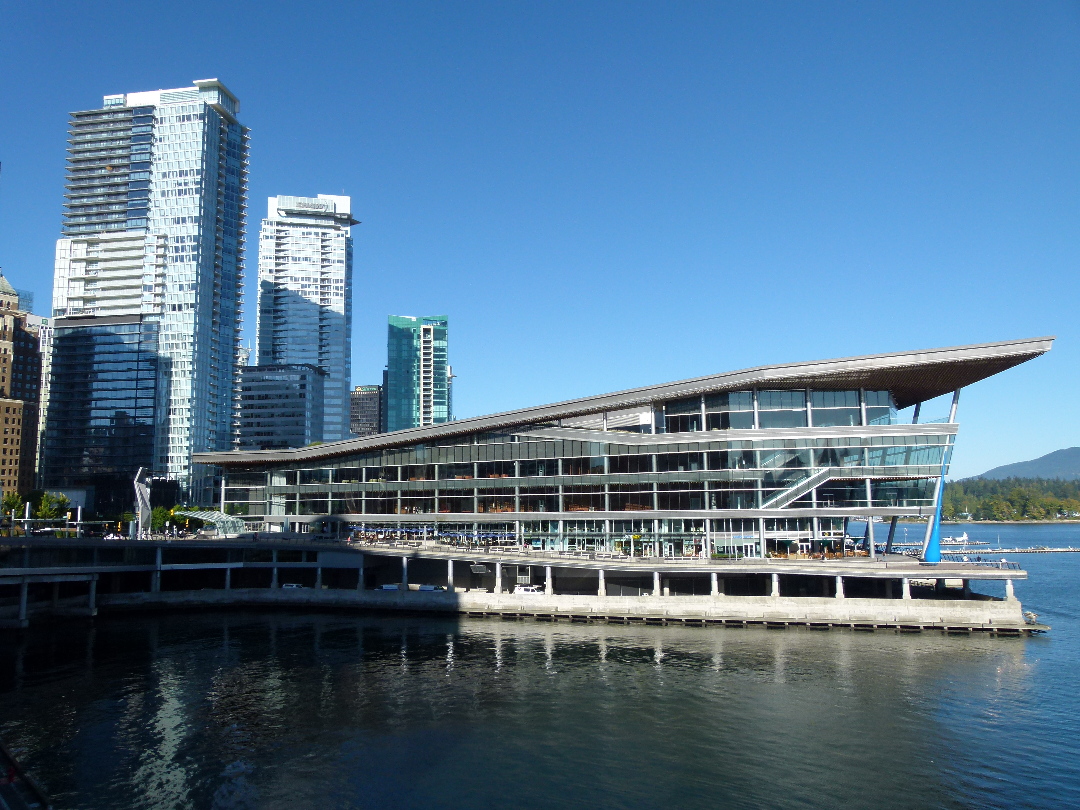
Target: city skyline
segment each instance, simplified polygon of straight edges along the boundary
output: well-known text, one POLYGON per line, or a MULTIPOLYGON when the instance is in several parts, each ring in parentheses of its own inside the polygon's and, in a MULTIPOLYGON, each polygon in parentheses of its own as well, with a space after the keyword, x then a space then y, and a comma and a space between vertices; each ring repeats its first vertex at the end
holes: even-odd
MULTIPOLYGON (((357 262, 370 276, 354 331, 354 383, 377 382, 383 363, 383 317, 390 312, 440 311, 455 319, 454 365, 469 383, 457 392, 458 415, 494 412, 602 391, 785 360, 1057 334, 1057 351, 1017 372, 1016 384, 991 379, 962 393, 964 436, 953 464, 957 477, 1078 443, 1075 374, 1080 345, 1068 302, 1075 297, 1077 130, 1073 68, 1078 21, 1065 3, 1021 8, 962 6, 811 10, 696 5, 663 14, 645 7, 607 16, 567 6, 521 11, 468 7, 455 14, 371 8, 348 9, 331 31, 302 20, 282 31, 280 14, 202 8, 197 2, 165 20, 155 9, 130 22, 123 40, 90 11, 75 10, 47 23, 16 7, 4 11, 5 28, 25 34, 4 52, 7 110, 20 110, 0 148, 0 260, 16 287, 32 288, 43 314, 62 174, 62 117, 108 91, 168 86, 198 75, 217 75, 245 101, 245 123, 254 128, 252 195, 350 191, 365 223, 357 241, 357 262), (647 330, 693 323, 711 326, 709 336, 677 352, 647 330), (1043 420, 1022 418, 1029 388, 1063 404, 1043 420), (342 68, 311 83, 299 67, 309 52, 324 54, 342 68), (154 29, 167 22, 178 33, 173 48, 152 47, 154 29), (275 53, 271 76, 252 54, 275 53), (31 46, 55 57, 38 70, 31 46), (198 23, 209 13, 224 24, 211 32, 198 23), (319 121, 297 110, 320 108, 319 121), (356 87, 346 76, 373 77, 356 87)), ((244 341, 253 344, 254 264, 249 262, 244 341)))

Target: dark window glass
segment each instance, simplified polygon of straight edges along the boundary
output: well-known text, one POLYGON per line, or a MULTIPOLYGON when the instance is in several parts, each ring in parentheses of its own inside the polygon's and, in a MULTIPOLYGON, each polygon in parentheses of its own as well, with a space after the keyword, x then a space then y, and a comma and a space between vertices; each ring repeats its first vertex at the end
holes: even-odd
POLYGON ((442 480, 457 480, 472 479, 474 476, 474 469, 473 464, 469 462, 439 465, 439 478, 442 480))
POLYGON ((426 514, 435 512, 435 502, 434 493, 417 493, 409 493, 410 497, 404 497, 404 492, 401 501, 401 514, 426 514))
POLYGON ((604 461, 603 457, 587 457, 583 458, 564 458, 562 461, 562 475, 577 475, 600 474, 604 474, 604 461))
POLYGON ((790 409, 805 408, 806 400, 806 393, 802 390, 763 390, 758 392, 758 404, 759 410, 790 409))
POLYGON ((708 453, 708 464, 710 470, 746 469, 756 467, 755 452, 750 450, 742 451, 713 451, 708 453))
POLYGON ((558 474, 558 461, 554 459, 544 459, 540 460, 524 460, 519 463, 521 477, 535 477, 554 476, 558 474))
POLYGON ((471 513, 474 509, 474 500, 471 496, 451 495, 445 495, 440 492, 438 500, 438 509, 439 513, 471 513))
POLYGON ((519 500, 521 512, 558 512, 558 496, 557 491, 551 488, 539 488, 527 489, 523 488, 520 492, 519 500))
POLYGON ((701 430, 701 417, 699 413, 691 415, 670 415, 666 416, 666 432, 671 433, 694 432, 701 430))
POLYGON ((513 461, 497 461, 493 462, 481 462, 477 464, 477 477, 482 478, 505 478, 514 477, 515 473, 515 466, 513 461))
POLYGON ((859 408, 859 393, 857 390, 849 391, 823 391, 815 390, 811 392, 811 405, 815 408, 836 408, 840 407, 853 408, 859 408))
POLYGON ((654 509, 652 489, 651 484, 642 484, 620 485, 609 485, 609 502, 611 511, 650 511, 654 509))
POLYGON ((757 507, 757 491, 752 483, 740 482, 718 482, 710 484, 709 499, 710 509, 744 509, 757 507))
POLYGON ((683 414, 699 414, 701 409, 701 400, 697 397, 671 401, 664 404, 664 408, 665 414, 669 416, 683 414))
POLYGON ((563 510, 568 512, 587 511, 602 511, 604 507, 604 498, 602 487, 574 486, 576 487, 564 487, 563 498, 563 510))
POLYGON ((397 509, 397 498, 393 496, 377 494, 368 494, 365 499, 364 506, 364 514, 395 514, 397 509))
POLYGON ((732 412, 710 413, 706 414, 706 430, 750 429, 754 429, 754 414, 752 410, 743 412, 732 412))
POLYGON ((659 454, 657 457, 658 471, 663 472, 678 472, 699 470, 703 469, 703 461, 701 453, 673 453, 669 454, 659 454))
POLYGON ((762 468, 770 469, 781 468, 802 468, 810 466, 810 450, 782 449, 760 450, 762 468))
POLYGON ((398 480, 398 468, 395 466, 382 466, 378 467, 365 467, 365 480, 369 482, 390 482, 398 480))
POLYGON ((753 393, 749 391, 738 391, 718 394, 705 395, 705 411, 753 411, 753 393))
POLYGON ((865 398, 865 402, 867 406, 877 406, 888 407, 892 405, 891 395, 889 391, 871 391, 869 390, 864 392, 865 398))
POLYGON ((807 423, 806 411, 802 410, 791 410, 787 411, 781 410, 779 411, 759 411, 760 427, 764 429, 773 428, 805 427, 807 423))
POLYGON ((623 456, 608 456, 609 470, 612 473, 646 473, 652 471, 652 457, 648 455, 627 455, 623 456))

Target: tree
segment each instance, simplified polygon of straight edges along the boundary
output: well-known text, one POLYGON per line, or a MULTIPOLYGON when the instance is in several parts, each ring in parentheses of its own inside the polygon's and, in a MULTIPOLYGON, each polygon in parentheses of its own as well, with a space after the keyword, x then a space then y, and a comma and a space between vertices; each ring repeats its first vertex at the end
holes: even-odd
POLYGON ((3 495, 3 499, 0 502, 4 515, 12 517, 12 523, 9 532, 9 536, 14 536, 14 531, 15 527, 14 520, 18 515, 22 513, 24 506, 24 502, 21 496, 15 491, 8 491, 3 495))
POLYGON ((40 501, 34 514, 36 518, 53 520, 61 518, 66 514, 70 505, 69 499, 61 493, 46 492, 42 494, 40 501))
POLYGON ((172 518, 171 510, 161 506, 153 508, 151 512, 151 530, 155 532, 160 532, 164 530, 166 522, 172 518))

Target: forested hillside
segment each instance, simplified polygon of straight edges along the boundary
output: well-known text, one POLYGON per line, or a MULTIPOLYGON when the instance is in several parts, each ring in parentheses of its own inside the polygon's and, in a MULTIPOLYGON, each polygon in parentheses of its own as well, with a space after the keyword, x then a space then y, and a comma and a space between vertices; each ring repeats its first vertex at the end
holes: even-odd
POLYGON ((943 497, 943 517, 950 520, 963 519, 988 520, 1038 520, 1068 518, 1080 518, 1080 481, 1030 478, 1011 478, 999 480, 973 478, 947 483, 943 497))

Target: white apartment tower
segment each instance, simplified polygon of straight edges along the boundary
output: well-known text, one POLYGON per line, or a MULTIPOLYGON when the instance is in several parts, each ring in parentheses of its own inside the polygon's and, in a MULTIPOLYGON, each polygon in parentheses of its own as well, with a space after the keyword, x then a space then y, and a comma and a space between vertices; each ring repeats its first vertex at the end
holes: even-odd
POLYGON ((262 222, 259 246, 259 297, 257 332, 257 365, 312 365, 324 371, 323 441, 334 441, 349 437, 351 374, 352 253, 351 225, 359 224, 351 217, 351 197, 319 195, 312 197, 279 196, 269 198, 267 218, 262 222))
POLYGON ((249 131, 238 122, 239 102, 220 81, 210 78, 188 87, 106 96, 102 108, 71 113, 63 236, 57 243, 52 314, 55 318, 48 412, 43 432, 42 485, 63 488, 119 486, 134 462, 174 481, 191 500, 206 501, 212 489, 208 469, 193 475, 191 453, 227 449, 232 446, 242 294, 249 131), (138 357, 138 372, 117 378, 115 369, 129 366, 138 357))

